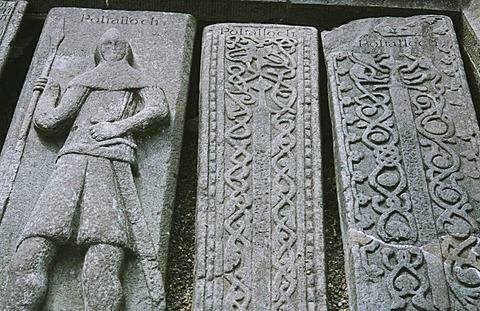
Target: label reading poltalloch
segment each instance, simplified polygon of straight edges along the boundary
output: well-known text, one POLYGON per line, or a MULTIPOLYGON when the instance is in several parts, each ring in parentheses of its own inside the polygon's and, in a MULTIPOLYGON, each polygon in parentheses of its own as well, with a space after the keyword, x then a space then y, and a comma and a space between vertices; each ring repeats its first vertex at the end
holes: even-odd
POLYGON ((160 20, 159 20, 154 17, 149 17, 141 18, 124 15, 119 16, 118 14, 112 16, 105 14, 98 15, 92 14, 82 14, 81 18, 81 22, 90 23, 100 24, 121 25, 141 25, 154 26, 158 26, 162 25, 160 20))
POLYGON ((267 37, 284 36, 295 37, 295 30, 286 28, 266 27, 240 27, 230 26, 228 27, 223 27, 221 30, 221 34, 228 35, 237 35, 254 36, 267 37))

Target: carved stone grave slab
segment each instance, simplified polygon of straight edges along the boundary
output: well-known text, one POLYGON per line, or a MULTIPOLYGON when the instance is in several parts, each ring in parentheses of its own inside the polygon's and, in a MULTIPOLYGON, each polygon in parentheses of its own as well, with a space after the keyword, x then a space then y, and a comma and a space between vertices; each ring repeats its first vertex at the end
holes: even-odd
POLYGON ((170 225, 181 144, 195 24, 194 18, 185 14, 150 12, 107 11, 90 9, 58 8, 49 12, 1 155, 0 174, 0 310, 163 310, 165 305, 163 276, 165 272, 170 225))
POLYGON ((27 1, 0 1, 0 73, 2 72, 5 65, 12 45, 12 41, 14 40, 19 29, 24 16, 27 5, 27 1))
POLYGON ((314 28, 293 26, 250 24, 218 24, 207 27, 204 31, 201 70, 199 168, 196 238, 197 242, 194 303, 194 310, 326 310, 321 195, 321 167, 318 92, 318 64, 317 33, 314 28))
POLYGON ((452 22, 447 16, 426 15, 406 18, 383 18, 359 20, 321 34, 327 64, 331 113, 334 126, 338 197, 341 210, 351 306, 351 310, 475 310, 480 308, 480 270, 479 249, 480 183, 479 130, 452 22))

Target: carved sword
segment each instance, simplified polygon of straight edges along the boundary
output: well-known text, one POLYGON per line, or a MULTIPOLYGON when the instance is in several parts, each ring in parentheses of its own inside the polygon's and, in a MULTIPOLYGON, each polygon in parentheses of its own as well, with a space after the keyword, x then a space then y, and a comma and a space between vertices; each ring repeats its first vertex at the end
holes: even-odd
MULTIPOLYGON (((9 165, 7 165, 2 175, 2 183, 0 193, 0 223, 2 219, 12 190, 14 182, 17 176, 21 160, 23 156, 34 113, 39 99, 43 91, 42 88, 35 87, 29 104, 26 111, 19 133, 18 139, 16 143, 15 148, 9 158, 10 158, 9 165)), ((50 72, 59 47, 65 36, 64 31, 65 18, 61 18, 58 22, 53 33, 50 36, 50 52, 44 65, 42 72, 41 77, 48 77, 50 72)))
POLYGON ((116 175, 123 203, 121 206, 128 219, 133 237, 134 247, 139 259, 141 268, 143 272, 148 290, 152 303, 150 311, 161 311, 165 310, 165 293, 161 265, 157 255, 157 251, 148 226, 135 184, 133 175, 122 168, 125 163, 114 163, 116 175))

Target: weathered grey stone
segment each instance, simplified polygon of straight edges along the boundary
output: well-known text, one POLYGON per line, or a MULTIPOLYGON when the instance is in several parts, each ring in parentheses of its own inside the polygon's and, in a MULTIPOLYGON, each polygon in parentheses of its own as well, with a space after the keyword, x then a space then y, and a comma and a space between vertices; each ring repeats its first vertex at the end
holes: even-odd
POLYGON ((273 21, 284 20, 287 16, 288 5, 287 0, 231 0, 227 1, 221 0, 176 0, 172 1, 158 0, 85 0, 69 0, 67 4, 64 0, 30 0, 29 12, 44 13, 53 7, 65 5, 107 9, 144 10, 157 10, 173 12, 180 12, 194 15, 198 20, 203 21, 217 22, 222 20, 239 21, 273 21))
POLYGON ((255 24, 217 24, 206 28, 204 32, 202 57, 200 102, 201 106, 198 196, 197 205, 197 242, 194 303, 194 310, 326 310, 321 195, 321 173, 318 88, 317 30, 309 27, 255 24))
POLYGON ((332 31, 321 33, 328 68, 330 104, 334 125, 338 197, 343 216, 343 231, 351 306, 351 310, 477 310, 480 306, 480 263, 478 259, 480 202, 479 190, 480 182, 479 131, 451 19, 445 16, 427 15, 405 18, 380 18, 355 21, 332 31))
POLYGON ((407 1, 389 0, 376 1, 362 0, 292 0, 289 2, 288 15, 288 22, 293 24, 312 25, 316 26, 321 31, 340 26, 353 20, 371 17, 386 16, 409 16, 423 13, 427 10, 430 12, 438 12, 438 14, 449 14, 452 16, 458 16, 458 13, 462 11, 464 4, 464 0, 411 0, 407 1))
MULTIPOLYGON (((268 20, 268 18, 280 18, 284 21, 290 20, 290 13, 296 11, 295 5, 312 9, 316 11, 336 7, 341 10, 350 7, 360 9, 367 8, 384 9, 388 8, 395 9, 420 10, 458 12, 469 2, 476 2, 471 0, 411 0, 407 1, 391 0, 366 0, 362 1, 354 0, 241 0, 176 0, 172 1, 162 0, 146 0, 140 1, 131 0, 30 0, 30 11, 36 13, 44 13, 53 7, 65 5, 72 6, 80 6, 94 8, 117 9, 166 10, 171 10, 193 14, 200 20, 217 21, 230 19, 252 21, 268 20)), ((334 18, 343 19, 342 15, 334 18)), ((359 12, 365 16, 364 12, 359 12)))
POLYGON ((388 0, 378 1, 366 0, 362 1, 352 0, 291 0, 292 5, 311 5, 334 6, 339 6, 346 7, 350 6, 357 7, 367 7, 386 8, 421 9, 435 10, 454 11, 460 11, 466 1, 462 0, 414 0, 408 1, 388 0))
POLYGON ((138 11, 134 12, 59 8, 49 13, 1 155, 0 172, 0 278, 2 310, 164 310, 163 275, 165 271, 171 213, 173 203, 181 142, 195 23, 191 16, 183 14, 138 11))
POLYGON ((459 43, 465 58, 466 68, 470 68, 469 74, 471 91, 473 99, 478 111, 478 107, 480 107, 480 31, 480 2, 472 1, 469 6, 462 11, 462 18, 461 23, 462 27, 459 36, 459 43))
POLYGON ((27 1, 0 1, 0 75, 3 70, 7 61, 8 57, 12 44, 12 42, 15 38, 19 29, 24 16, 27 5, 27 1))

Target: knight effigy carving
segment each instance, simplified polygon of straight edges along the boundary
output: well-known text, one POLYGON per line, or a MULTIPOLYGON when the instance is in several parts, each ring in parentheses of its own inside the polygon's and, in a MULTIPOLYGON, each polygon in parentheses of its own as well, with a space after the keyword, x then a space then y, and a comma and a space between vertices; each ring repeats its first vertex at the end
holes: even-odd
POLYGON ((138 195, 134 179, 137 170, 135 137, 169 122, 169 107, 164 93, 158 81, 134 67, 132 47, 119 30, 111 28, 102 35, 94 53, 95 67, 73 78, 63 91, 57 82, 47 76, 40 78, 34 86, 34 94, 38 99, 33 115, 32 122, 39 135, 49 135, 69 131, 65 142, 58 153, 53 174, 41 193, 30 217, 23 229, 17 249, 9 265, 3 301, 5 310, 40 310, 46 297, 50 268, 54 265, 58 248, 67 245, 74 245, 84 250, 84 260, 81 275, 84 306, 85 310, 123 310, 124 300, 121 279, 122 271, 129 254, 137 257, 141 264, 153 306, 164 309, 164 296, 163 283, 157 256, 138 195))

